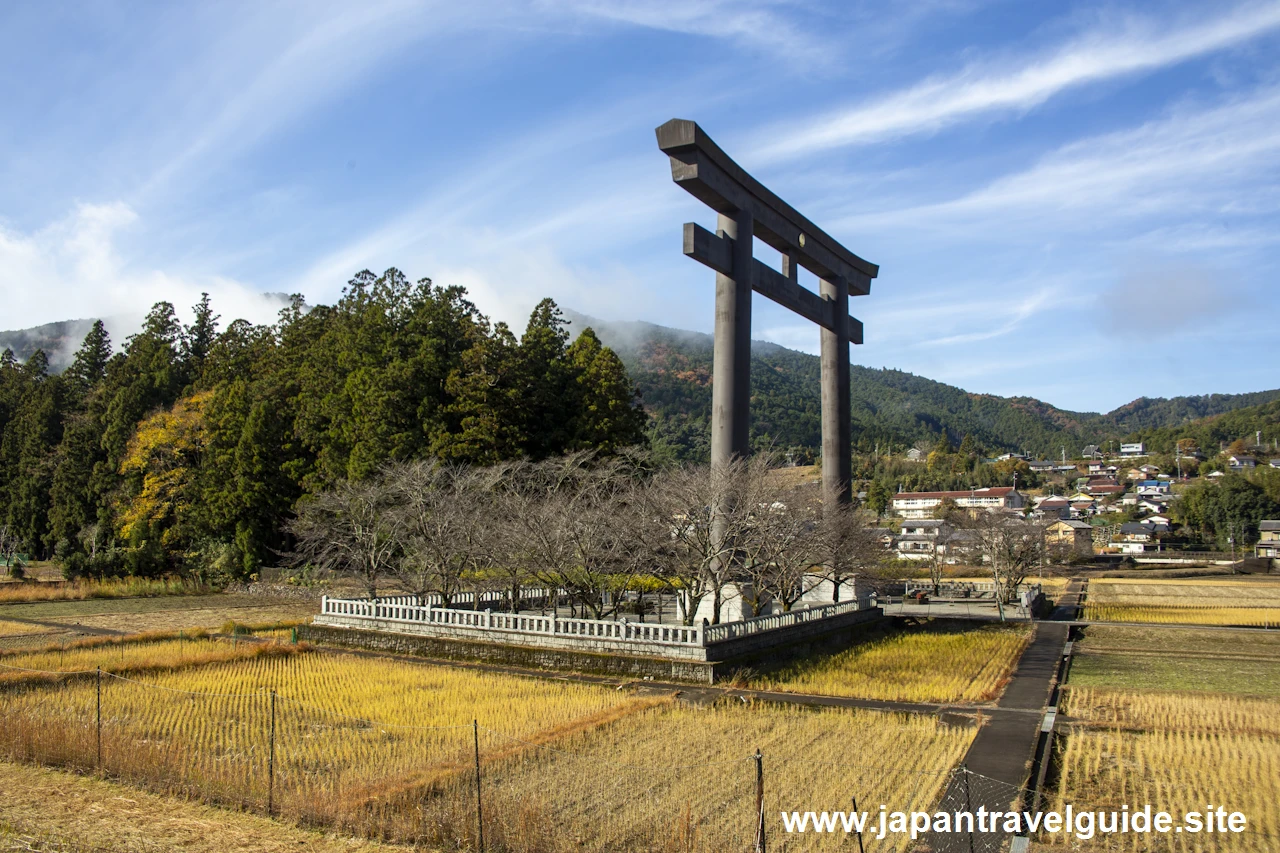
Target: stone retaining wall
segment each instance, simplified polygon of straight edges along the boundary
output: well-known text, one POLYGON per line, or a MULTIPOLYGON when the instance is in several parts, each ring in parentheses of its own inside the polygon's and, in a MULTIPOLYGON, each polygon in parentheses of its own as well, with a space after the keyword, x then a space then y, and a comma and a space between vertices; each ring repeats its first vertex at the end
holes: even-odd
POLYGON ((324 645, 363 649, 449 660, 462 660, 533 669, 558 670, 632 678, 709 684, 730 677, 742 669, 760 669, 820 651, 837 651, 856 643, 867 631, 887 622, 880 608, 870 608, 828 619, 717 643, 707 650, 711 660, 676 659, 629 653, 591 651, 588 645, 545 647, 499 643, 404 632, 402 623, 394 626, 395 630, 367 630, 367 619, 361 627, 344 627, 331 623, 299 626, 298 639, 324 645))
POLYGON ((397 633, 318 625, 305 625, 298 628, 298 639, 321 644, 451 660, 463 660, 534 669, 563 670, 644 679, 684 681, 711 684, 715 677, 715 665, 702 661, 678 660, 619 654, 603 654, 565 648, 542 648, 436 637, 419 634, 397 633))

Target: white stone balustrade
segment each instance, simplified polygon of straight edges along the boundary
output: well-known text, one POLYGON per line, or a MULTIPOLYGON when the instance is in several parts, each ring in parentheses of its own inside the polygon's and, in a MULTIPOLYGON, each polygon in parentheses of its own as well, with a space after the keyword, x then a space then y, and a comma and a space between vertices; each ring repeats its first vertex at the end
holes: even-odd
POLYGON ((588 643, 600 649, 641 650, 646 646, 676 649, 706 649, 712 645, 855 612, 861 608, 859 602, 854 600, 716 625, 681 625, 573 618, 552 615, 497 613, 486 610, 456 609, 420 603, 418 596, 397 596, 374 599, 340 599, 327 597, 322 598, 321 613, 315 622, 342 627, 364 627, 378 629, 426 633, 500 642, 526 642, 533 645, 545 645, 540 639, 552 638, 588 643))
POLYGON ((625 643, 704 647, 703 626, 693 626, 568 618, 551 615, 496 613, 490 611, 465 610, 418 604, 417 596, 399 596, 374 599, 341 599, 325 596, 322 600, 319 624, 335 621, 323 617, 336 617, 342 621, 359 620, 386 623, 397 623, 462 629, 457 633, 475 632, 480 640, 496 632, 518 634, 611 641, 625 643))
POLYGON ((824 619, 834 616, 857 611, 861 609, 857 600, 849 601, 779 613, 738 621, 707 626, 704 630, 704 637, 707 644, 726 641, 824 619))

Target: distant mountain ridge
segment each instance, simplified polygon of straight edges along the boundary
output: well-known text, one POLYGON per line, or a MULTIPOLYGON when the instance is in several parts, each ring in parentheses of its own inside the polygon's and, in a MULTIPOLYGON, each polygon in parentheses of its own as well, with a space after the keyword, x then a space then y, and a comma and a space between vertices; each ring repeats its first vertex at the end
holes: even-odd
MULTIPOLYGON (((1280 389, 1242 394, 1213 394, 1166 399, 1142 397, 1109 413, 1072 412, 1031 397, 1004 397, 976 393, 902 371, 851 366, 852 438, 860 450, 869 451, 886 444, 900 449, 918 441, 935 441, 944 432, 955 445, 968 435, 989 451, 1027 451, 1042 458, 1076 457, 1085 445, 1119 441, 1136 433, 1163 430, 1229 412, 1280 401, 1280 389)), ((675 446, 682 454, 699 459, 707 454, 713 337, 706 334, 641 322, 611 322, 568 311, 574 333, 589 325, 622 358, 655 420, 656 437, 675 446)), ((754 443, 786 449, 820 447, 819 357, 756 340, 752 347, 752 434, 754 443)))
MULTIPOLYGON (((59 321, 27 329, 0 331, 0 352, 10 348, 19 361, 25 361, 37 350, 42 350, 49 358, 51 367, 56 373, 69 365, 74 354, 96 320, 90 318, 59 321)), ((110 329, 115 323, 109 319, 105 321, 110 329)))
MULTIPOLYGON (((1168 398, 1141 397, 1108 413, 1072 412, 1031 397, 1004 397, 975 393, 903 371, 852 365, 851 370, 851 401, 854 444, 863 451, 904 448, 919 441, 935 442, 943 432, 956 445, 967 435, 990 452, 1025 451, 1042 458, 1077 457, 1085 445, 1148 437, 1166 443, 1177 427, 1236 412, 1217 429, 1243 428, 1272 416, 1280 389, 1240 394, 1216 394, 1168 398)), ((713 336, 639 321, 603 321, 565 308, 572 336, 589 325, 622 359, 654 420, 654 438, 682 457, 700 459, 708 455, 713 336)), ((815 453, 820 446, 819 358, 768 342, 752 341, 752 438, 757 445, 815 453)), ((0 351, 9 348, 23 362, 38 348, 49 354, 53 371, 66 367, 94 320, 78 319, 0 333, 0 351)), ((131 317, 106 318, 113 331, 137 325, 131 317)))

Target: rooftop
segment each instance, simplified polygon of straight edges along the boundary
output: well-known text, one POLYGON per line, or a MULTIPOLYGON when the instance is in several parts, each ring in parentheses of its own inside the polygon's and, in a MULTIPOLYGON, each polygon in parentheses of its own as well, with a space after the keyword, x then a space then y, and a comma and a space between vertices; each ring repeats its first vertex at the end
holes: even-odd
POLYGON ((973 497, 1006 497, 1015 490, 1011 487, 989 487, 980 489, 934 492, 901 492, 894 495, 894 500, 909 499, 953 499, 973 497))

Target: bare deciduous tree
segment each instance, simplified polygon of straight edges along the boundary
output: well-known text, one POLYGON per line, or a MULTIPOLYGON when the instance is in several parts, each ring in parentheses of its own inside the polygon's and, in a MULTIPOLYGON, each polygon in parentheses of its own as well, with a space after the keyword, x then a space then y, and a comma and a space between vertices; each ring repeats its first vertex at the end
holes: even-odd
POLYGON ((22 544, 21 538, 7 525, 0 525, 0 558, 7 568, 10 575, 14 577, 23 577, 23 568, 19 563, 17 555, 18 549, 22 544))
POLYGON ((777 601, 786 612, 802 599, 825 557, 827 549, 822 535, 821 516, 822 509, 818 486, 804 486, 785 490, 776 486, 752 514, 753 523, 741 545, 742 573, 750 582, 743 599, 750 607, 753 615, 760 615, 766 601, 777 601))
POLYGON ((468 573, 473 575, 486 564, 493 537, 490 514, 492 499, 492 469, 470 469, 429 459, 390 467, 384 475, 396 516, 395 526, 401 532, 403 555, 392 564, 392 571, 405 588, 420 597, 434 592, 447 608, 465 587, 468 573))
POLYGON ((640 517, 640 489, 633 466, 621 459, 595 459, 592 454, 582 453, 512 468, 512 500, 507 504, 518 545, 512 551, 526 555, 531 575, 546 587, 563 589, 586 612, 598 620, 616 614, 624 591, 634 586, 638 575, 647 564, 647 551, 638 532, 640 517))
POLYGON ((1034 568, 1040 565, 1043 558, 1045 541, 1043 525, 998 511, 976 513, 968 528, 973 530, 984 558, 987 562, 996 588, 996 598, 1002 620, 1004 616, 1003 605, 1013 600, 1019 587, 1034 568))
POLYGON ((719 623, 725 589, 741 569, 741 551, 750 536, 755 508, 764 503, 772 503, 767 477, 769 466, 767 457, 758 456, 749 461, 736 460, 726 466, 683 466, 658 472, 644 495, 645 518, 652 557, 661 577, 677 595, 683 623, 691 625, 702 601, 711 598, 712 623, 719 623))
POLYGON ((839 602, 843 586, 853 579, 878 587, 881 576, 885 574, 885 553, 880 543, 873 514, 859 507, 838 504, 834 506, 825 506, 821 524, 822 545, 824 550, 824 560, 814 570, 833 585, 833 602, 839 602))
POLYGON ((314 566, 319 569, 351 574, 363 584, 370 598, 375 598, 381 579, 394 572, 402 552, 400 515, 395 510, 392 491, 382 477, 358 482, 343 481, 330 491, 319 494, 299 504, 297 517, 287 525, 296 542, 294 550, 286 559, 294 566, 314 566))

